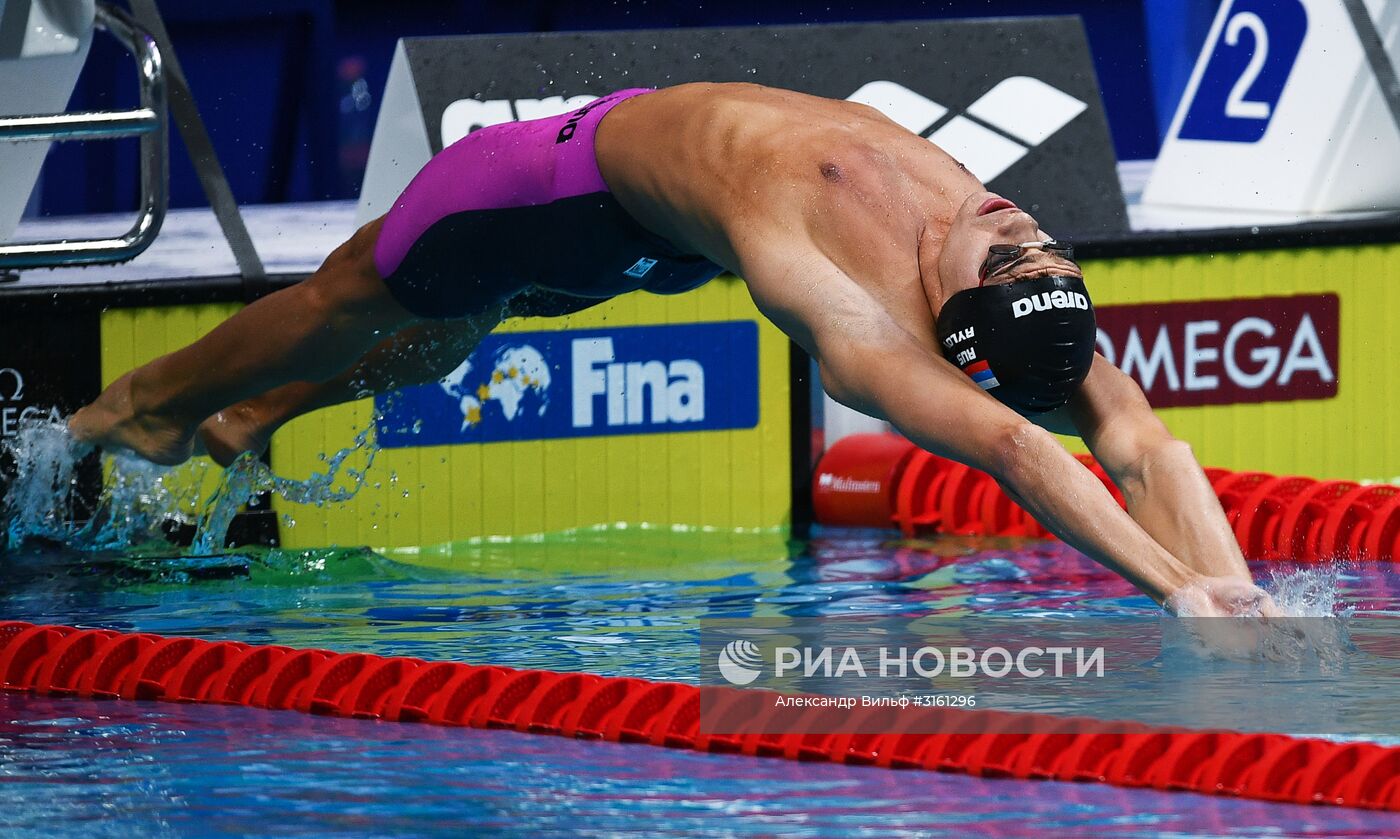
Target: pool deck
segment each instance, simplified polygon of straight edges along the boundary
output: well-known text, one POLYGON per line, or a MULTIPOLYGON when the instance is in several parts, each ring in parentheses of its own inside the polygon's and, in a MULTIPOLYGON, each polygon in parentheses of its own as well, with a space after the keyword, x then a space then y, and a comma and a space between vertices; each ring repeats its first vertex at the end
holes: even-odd
MULTIPOLYGON (((1400 241, 1400 212, 1335 214, 1305 218, 1296 216, 1263 217, 1222 211, 1144 206, 1139 200, 1150 176, 1153 161, 1123 161, 1118 167, 1132 231, 1075 243, 1081 258, 1097 258, 1154 254, 1400 241)), ((241 283, 237 265, 211 210, 203 207, 170 210, 157 240, 146 252, 125 264, 22 271, 19 281, 0 284, 0 297, 62 289, 89 292, 143 292, 181 280, 186 284, 241 283)), ((282 285, 304 277, 353 232, 356 208, 353 200, 242 207, 243 217, 269 277, 282 285)), ((13 241, 33 241, 123 234, 132 221, 133 214, 34 218, 21 222, 13 241)), ((257 291, 241 295, 251 300, 257 291)))

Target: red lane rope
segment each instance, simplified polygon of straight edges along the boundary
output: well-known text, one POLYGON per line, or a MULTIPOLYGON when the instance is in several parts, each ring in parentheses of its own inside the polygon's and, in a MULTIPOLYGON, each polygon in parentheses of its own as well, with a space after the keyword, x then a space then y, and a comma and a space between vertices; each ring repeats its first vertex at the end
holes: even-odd
POLYGON ((966 773, 979 776, 1077 781, 1238 796, 1272 801, 1400 810, 1400 747, 1306 739, 1277 734, 1169 729, 1138 724, 981 710, 860 708, 840 712, 848 733, 820 733, 833 722, 830 709, 802 711, 806 727, 795 733, 718 733, 702 730, 700 708, 703 693, 715 720, 751 720, 773 696, 767 692, 423 660, 161 636, 0 621, 0 689, 46 695, 230 704, 360 718, 514 730, 725 753, 966 773), (950 724, 933 733, 918 733, 932 719, 950 724))
MULTIPOLYGON (((839 526, 898 527, 906 537, 929 531, 957 534, 1044 537, 1051 535, 1008 497, 990 475, 918 449, 904 438, 889 434, 861 434, 840 439, 824 455, 815 473, 813 488, 815 517, 819 523, 839 526)), ((1400 560, 1400 487, 1389 485, 1362 486, 1352 481, 1319 481, 1312 478, 1210 468, 1206 472, 1247 559, 1316 563, 1335 558, 1392 561, 1400 560)), ((1122 505, 1122 495, 1092 456, 1077 455, 1122 505)))

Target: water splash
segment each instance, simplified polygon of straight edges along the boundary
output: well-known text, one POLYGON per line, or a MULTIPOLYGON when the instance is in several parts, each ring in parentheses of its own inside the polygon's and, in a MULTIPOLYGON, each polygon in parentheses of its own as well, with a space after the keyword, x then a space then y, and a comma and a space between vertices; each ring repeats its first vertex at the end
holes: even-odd
POLYGON ((351 445, 324 459, 327 468, 302 481, 279 476, 252 454, 244 455, 223 472, 216 488, 206 496, 202 490, 212 465, 201 459, 176 467, 162 467, 127 454, 105 457, 104 480, 94 507, 84 510, 78 491, 80 465, 93 449, 72 439, 65 421, 27 420, 14 437, 0 442, 0 462, 4 462, 8 488, 0 505, 0 534, 12 548, 32 539, 45 539, 85 551, 130 548, 164 541, 164 530, 171 524, 197 526, 192 554, 215 554, 223 548, 228 529, 237 513, 261 492, 272 492, 292 503, 321 505, 346 502, 355 496, 364 483, 379 447, 372 439, 374 421, 358 433, 351 445), (363 451, 363 466, 351 466, 351 456, 363 451))
POLYGON ((1253 661, 1285 662, 1336 671, 1344 667, 1355 648, 1351 640, 1348 624, 1353 610, 1340 598, 1342 564, 1329 565, 1293 570, 1270 569, 1266 586, 1284 616, 1269 618, 1248 616, 1230 617, 1183 616, 1165 619, 1163 652, 1186 653, 1202 658, 1253 661))
POLYGON ((29 537, 38 536, 65 540, 72 519, 78 464, 88 453, 88 449, 72 439, 65 424, 31 418, 22 420, 16 436, 0 441, 0 461, 6 464, 4 478, 8 486, 0 510, 0 523, 4 524, 3 532, 8 543, 17 545, 29 537))
POLYGON ((291 503, 321 506, 331 503, 343 503, 352 499, 363 486, 379 448, 371 439, 375 421, 356 435, 352 444, 329 457, 321 456, 327 465, 325 471, 313 473, 308 479, 298 480, 277 476, 269 466, 248 452, 242 455, 225 470, 220 484, 203 509, 192 549, 195 554, 213 553, 222 549, 228 529, 238 511, 263 491, 272 492, 291 503), (365 452, 365 463, 360 469, 347 465, 350 456, 361 451, 365 452), (343 470, 346 483, 337 483, 343 470))
POLYGON ((1350 610, 1341 600, 1340 593, 1342 566, 1335 564, 1291 571, 1270 570, 1270 579, 1266 588, 1270 590, 1276 603, 1287 616, 1294 617, 1331 617, 1337 615, 1350 615, 1350 610))

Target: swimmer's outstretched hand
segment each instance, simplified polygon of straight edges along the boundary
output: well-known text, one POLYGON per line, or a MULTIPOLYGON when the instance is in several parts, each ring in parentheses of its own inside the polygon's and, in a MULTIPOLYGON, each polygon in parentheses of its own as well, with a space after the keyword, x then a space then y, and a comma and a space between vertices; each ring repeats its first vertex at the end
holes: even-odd
POLYGON ((1194 579, 1179 588, 1168 597, 1164 605, 1173 614, 1179 617, 1280 617, 1284 614, 1269 594, 1249 580, 1236 577, 1209 577, 1202 576, 1194 579))
POLYGON ((1295 661, 1306 654, 1332 658, 1346 650, 1345 635, 1336 621, 1290 616, 1279 607, 1272 597, 1247 579, 1231 577, 1201 577, 1183 586, 1168 599, 1167 609, 1181 619, 1182 626, 1211 654, 1237 660, 1295 661), (1236 618, 1232 620, 1197 620, 1197 618, 1236 618))

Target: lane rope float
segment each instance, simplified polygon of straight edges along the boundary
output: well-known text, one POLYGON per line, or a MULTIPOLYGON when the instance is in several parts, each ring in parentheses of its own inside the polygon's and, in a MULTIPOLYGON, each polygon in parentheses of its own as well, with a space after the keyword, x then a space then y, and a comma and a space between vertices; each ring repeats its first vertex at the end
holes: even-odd
POLYGON ((1278 734, 1191 730, 1047 715, 959 709, 856 708, 846 713, 844 733, 822 733, 822 711, 805 711, 809 725, 791 733, 722 733, 701 727, 702 694, 715 720, 752 719, 760 705, 772 706, 771 692, 569 673, 305 649, 0 621, 0 689, 49 696, 226 704, 364 719, 489 728, 744 755, 962 773, 979 776, 1075 781, 1236 796, 1278 802, 1311 803, 1400 811, 1400 747, 1361 742, 1343 743, 1278 734))
MULTIPOLYGON (((813 505, 817 522, 827 525, 900 529, 906 538, 921 532, 1048 538, 1052 535, 1006 495, 990 475, 919 449, 911 442, 894 434, 857 434, 840 439, 823 456, 813 476, 813 505)), ((1333 559, 1395 561, 1400 558, 1400 487, 1381 484, 1363 485, 1353 482, 1211 468, 1205 470, 1246 558, 1317 563, 1333 559)), ((1122 505, 1122 495, 1102 467, 1090 455, 1076 455, 1122 505)))

